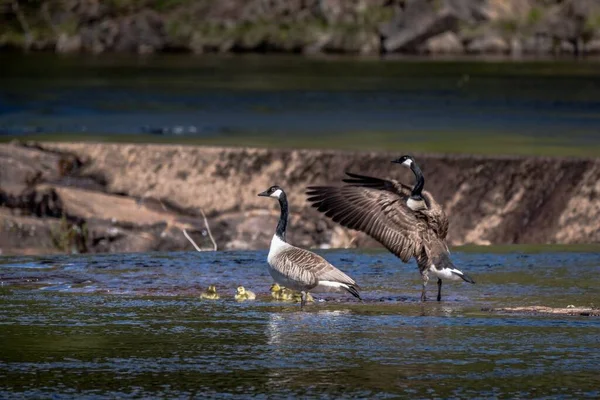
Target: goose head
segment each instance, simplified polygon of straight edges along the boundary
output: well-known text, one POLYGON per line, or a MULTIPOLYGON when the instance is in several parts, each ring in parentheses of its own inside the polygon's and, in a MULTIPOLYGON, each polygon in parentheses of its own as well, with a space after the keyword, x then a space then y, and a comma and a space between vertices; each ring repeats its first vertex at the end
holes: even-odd
POLYGON ((246 293, 246 291, 244 287, 243 286, 239 286, 238 288, 237 286, 237 294, 241 296, 245 295, 246 293))
MULTIPOLYGON (((415 176, 416 182, 411 192, 411 199, 421 202, 423 200, 421 195, 424 188, 425 180, 423 176, 422 171, 416 163, 413 157, 405 155, 391 162, 396 163, 406 166, 411 169, 415 176)), ((413 209, 415 211, 427 206, 423 203, 417 204, 408 204, 409 208, 413 209)))
POLYGON ((207 289, 207 292, 212 294, 216 294, 217 292, 215 285, 209 285, 207 289))
POLYGON ((412 169, 412 166, 416 164, 415 163, 414 158, 408 155, 404 155, 397 159, 392 161, 392 163, 395 163, 400 164, 412 169))
POLYGON ((284 193, 282 188, 276 185, 271 187, 265 191, 258 194, 258 196, 267 197, 273 197, 279 199, 282 195, 284 193))

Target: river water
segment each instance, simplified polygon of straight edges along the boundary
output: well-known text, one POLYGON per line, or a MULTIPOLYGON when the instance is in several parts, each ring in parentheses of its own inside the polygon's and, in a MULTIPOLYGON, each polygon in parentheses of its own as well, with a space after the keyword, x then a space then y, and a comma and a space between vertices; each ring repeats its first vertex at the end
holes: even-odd
MULTIPOLYGON (((459 251, 452 253, 457 266, 471 274, 478 284, 445 283, 443 302, 419 303, 419 276, 415 264, 403 264, 385 251, 321 250, 326 258, 355 278, 363 289, 364 304, 344 295, 315 296, 318 300, 301 313, 297 304, 273 301, 268 294, 271 279, 265 268, 266 251, 232 252, 125 254, 40 257, 5 257, 0 259, 0 398, 125 398, 158 397, 175 398, 208 397, 233 399, 302 397, 307 398, 548 398, 578 399, 600 397, 600 319, 596 317, 491 313, 487 308, 523 305, 580 306, 600 305, 600 253, 594 252, 561 251, 550 247, 534 250, 511 248, 509 252, 459 251), (257 293, 257 301, 237 303, 232 297, 239 284, 257 293), (210 284, 215 284, 222 297, 219 301, 199 300, 199 293, 210 284)), ((436 288, 432 283, 428 294, 433 298, 436 288)))
POLYGON ((220 143, 260 144, 275 143, 306 146, 312 142, 335 147, 353 144, 359 146, 378 144, 382 147, 419 140, 424 141, 443 138, 447 141, 495 135, 517 137, 522 143, 541 138, 560 146, 600 145, 600 63, 596 61, 541 61, 529 62, 388 60, 341 58, 315 59, 285 56, 211 56, 167 55, 147 57, 117 56, 61 56, 46 54, 19 55, 4 53, 0 63, 0 136, 54 135, 68 133, 81 140, 91 136, 133 136, 188 137, 220 143), (286 140, 290 135, 297 139, 292 142, 286 140))

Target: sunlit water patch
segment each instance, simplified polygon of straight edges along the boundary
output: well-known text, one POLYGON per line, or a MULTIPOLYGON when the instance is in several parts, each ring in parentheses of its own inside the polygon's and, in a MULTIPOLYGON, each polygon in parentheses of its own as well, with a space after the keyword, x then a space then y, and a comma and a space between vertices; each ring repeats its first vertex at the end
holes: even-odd
MULTIPOLYGON (((594 398, 600 396, 600 319, 591 317, 491 314, 481 308, 523 305, 598 305, 600 253, 552 252, 491 254, 453 252, 455 263, 474 277, 478 284, 445 283, 443 302, 419 303, 420 281, 415 264, 403 264, 386 252, 323 251, 326 258, 355 278, 363 289, 364 304, 344 295, 315 295, 317 301, 301 313, 297 304, 273 301, 268 292, 272 281, 265 267, 266 252, 172 253, 0 258, 0 397, 59 398, 215 397, 244 399, 249 397, 374 398, 404 397, 417 398, 510 398, 594 398), (238 284, 258 293, 257 301, 239 303, 232 299, 238 284), (216 285, 222 299, 215 301, 199 300, 199 294, 210 284, 216 285)), ((436 286, 429 286, 429 297, 434 298, 436 286)))

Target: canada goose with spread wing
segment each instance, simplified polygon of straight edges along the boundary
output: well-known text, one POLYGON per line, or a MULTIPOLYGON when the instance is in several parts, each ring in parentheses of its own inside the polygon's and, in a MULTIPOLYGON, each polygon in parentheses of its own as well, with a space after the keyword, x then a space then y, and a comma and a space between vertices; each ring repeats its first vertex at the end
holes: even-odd
POLYGON ((379 242, 404 262, 408 262, 413 256, 416 260, 423 280, 421 300, 426 301, 425 288, 429 279, 429 271, 438 277, 438 290, 437 301, 441 300, 442 279, 461 280, 471 283, 475 283, 469 276, 455 268, 449 257, 449 251, 445 240, 448 229, 448 220, 445 213, 430 193, 424 190, 424 176, 412 157, 404 156, 392 162, 401 164, 411 169, 415 176, 416 182, 413 188, 396 181, 364 176, 347 172, 348 178, 342 180, 347 184, 341 187, 321 186, 307 188, 308 201, 316 208, 334 221, 346 227, 364 232, 379 242))
POLYGON ((286 231, 288 219, 288 204, 285 192, 278 186, 273 186, 267 190, 257 195, 278 199, 281 210, 281 215, 272 240, 267 260, 269 267, 269 271, 275 282, 285 287, 301 292, 301 309, 306 304, 308 292, 347 292, 360 299, 359 291, 360 289, 354 280, 344 273, 336 268, 320 256, 310 251, 293 246, 286 241, 286 231))

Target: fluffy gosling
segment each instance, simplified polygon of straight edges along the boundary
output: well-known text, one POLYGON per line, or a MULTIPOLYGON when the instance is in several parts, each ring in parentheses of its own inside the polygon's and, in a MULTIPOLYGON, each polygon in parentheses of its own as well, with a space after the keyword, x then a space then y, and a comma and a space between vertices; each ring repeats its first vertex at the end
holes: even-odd
POLYGON ((209 286, 203 293, 202 291, 200 298, 202 299, 218 300, 220 297, 217 292, 215 285, 209 285, 209 286))
POLYGON ((255 300, 256 296, 252 291, 246 290, 243 286, 239 286, 237 289, 237 294, 236 292, 235 299, 238 301, 251 300, 255 300))
MULTIPOLYGON (((271 295, 275 300, 284 301, 301 302, 301 293, 292 290, 288 288, 282 287, 278 283, 273 283, 270 288, 271 295)), ((314 302, 313 296, 308 293, 307 294, 306 302, 314 302)))

